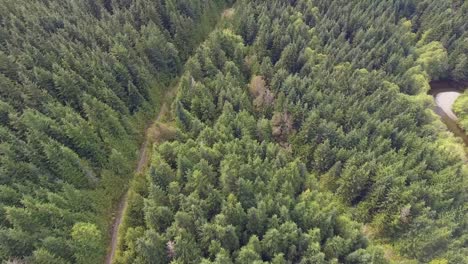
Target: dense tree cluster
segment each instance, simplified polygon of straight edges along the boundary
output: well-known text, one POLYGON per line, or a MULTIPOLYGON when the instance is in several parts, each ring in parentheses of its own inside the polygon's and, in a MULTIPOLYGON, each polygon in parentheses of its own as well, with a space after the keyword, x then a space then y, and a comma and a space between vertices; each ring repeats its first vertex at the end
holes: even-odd
POLYGON ((188 63, 186 72, 181 82, 178 99, 175 103, 176 120, 179 130, 179 140, 162 144, 157 148, 148 175, 149 185, 144 202, 139 205, 144 208, 144 220, 127 230, 127 239, 120 262, 126 263, 331 263, 385 263, 382 251, 368 247, 368 241, 360 231, 360 225, 352 221, 338 201, 334 200, 330 192, 319 192, 316 177, 308 171, 305 165, 279 144, 271 141, 272 127, 266 119, 257 120, 253 105, 245 88, 250 75, 244 66, 244 57, 247 50, 241 37, 226 29, 214 32, 188 63))
POLYGON ((176 0, 161 1, 137 0, 64 1, 48 0, 3 0, 0 7, 0 261, 25 258, 40 263, 100 263, 104 254, 107 223, 99 219, 110 205, 106 200, 118 198, 122 191, 121 186, 130 178, 139 134, 134 127, 148 119, 157 107, 169 79, 176 76, 191 52, 213 27, 226 1, 176 0))
MULTIPOLYGON (((445 6, 434 1, 323 1, 318 0, 274 1, 241 1, 237 2, 233 24, 214 33, 187 63, 174 107, 179 133, 179 140, 158 147, 148 179, 151 187, 141 193, 139 206, 144 212, 144 218, 127 231, 122 262, 134 262, 211 263, 329 263, 378 263, 379 252, 366 249, 365 244, 346 244, 347 235, 328 231, 329 226, 305 225, 295 212, 306 193, 319 206, 308 219, 327 213, 326 203, 344 204, 351 211, 353 218, 367 224, 367 229, 371 236, 390 242, 399 254, 423 263, 463 263, 467 261, 466 179, 468 171, 461 157, 442 145, 431 108, 434 104, 428 95, 429 81, 448 78, 464 80, 467 76, 457 73, 453 59, 464 43, 466 28, 460 18, 466 10, 466 3, 448 6, 456 15, 443 18, 453 20, 454 30, 450 40, 428 33, 431 23, 438 23, 437 17, 425 15, 445 6), (309 254, 310 240, 303 246, 303 234, 310 234, 311 227, 322 235, 316 249, 322 255, 319 260, 309 254), (268 207, 266 221, 252 229, 249 216, 257 219, 263 203, 268 207), (317 189, 335 193, 339 201, 328 198, 324 205, 319 196, 313 195, 317 189), (277 155, 270 156, 259 150, 270 146, 281 149, 277 155), (269 162, 284 156, 286 161, 269 162), (331 248, 329 243, 344 243, 331 248), (276 235, 275 244, 269 240, 276 235)), ((309 209, 306 203, 300 214, 306 215, 309 209)), ((351 223, 346 232, 356 232, 351 223)), ((340 212, 338 218, 347 217, 340 212)))
POLYGON ((258 3, 240 5, 241 13, 262 22, 251 25, 248 18, 239 18, 239 33, 252 45, 253 69, 265 77, 273 93, 286 96, 283 105, 294 118, 297 133, 291 134, 292 150, 309 168, 317 173, 323 186, 339 195, 343 202, 351 206, 357 219, 370 223, 375 232, 384 237, 391 238, 402 254, 427 262, 442 255, 453 263, 463 262, 466 255, 466 183, 467 169, 460 157, 442 150, 436 139, 437 133, 432 123, 434 118, 428 110, 432 103, 426 94, 429 80, 443 79, 452 74, 447 64, 447 51, 442 40, 425 39, 414 32, 415 13, 422 4, 402 0, 397 6, 394 1, 349 1, 344 5, 336 1, 296 1, 292 4, 279 0, 267 7, 258 3), (254 37, 245 33, 258 32, 254 37))
MULTIPOLYGON (((145 181, 137 180, 132 187, 117 259, 117 263, 386 263, 383 252, 377 243, 385 244, 390 254, 405 256, 408 263, 468 263, 467 187, 468 169, 464 158, 444 144, 444 138, 432 109, 434 104, 427 94, 430 81, 451 79, 457 81, 468 81, 468 2, 427 0, 269 0, 238 0, 231 15, 196 49, 213 26, 222 7, 232 1, 178 0, 102 0, 98 1, 4 0, 0 11, 0 260, 21 259, 37 263, 91 263, 103 260, 106 225, 98 216, 130 174, 138 136, 135 127, 145 112, 153 113, 169 79, 180 75, 178 94, 172 106, 177 131, 175 139, 156 146, 145 181)), ((466 96, 462 96, 454 106, 465 127, 466 96)))
POLYGON ((466 131, 468 131, 468 91, 464 91, 466 92, 460 96, 455 102, 454 106, 453 107, 454 112, 458 118, 458 122, 461 127, 466 131))
POLYGON ((422 40, 426 42, 436 41, 440 41, 448 51, 448 71, 445 75, 453 80, 468 80, 468 22, 466 18, 468 14, 468 3, 462 0, 442 1, 420 0, 415 2, 416 9, 412 16, 413 24, 415 29, 422 40))

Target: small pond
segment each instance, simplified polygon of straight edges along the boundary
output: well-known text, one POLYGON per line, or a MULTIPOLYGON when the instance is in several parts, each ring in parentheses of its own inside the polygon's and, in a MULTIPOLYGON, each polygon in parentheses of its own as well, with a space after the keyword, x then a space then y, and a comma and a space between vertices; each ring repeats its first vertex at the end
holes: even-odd
POLYGON ((458 118, 452 110, 452 107, 457 98, 464 92, 464 88, 468 87, 468 83, 463 83, 452 81, 434 81, 430 83, 431 89, 429 93, 433 96, 436 104, 435 112, 440 116, 442 120, 447 126, 449 130, 457 136, 463 139, 466 146, 468 146, 468 135, 457 123, 458 118))

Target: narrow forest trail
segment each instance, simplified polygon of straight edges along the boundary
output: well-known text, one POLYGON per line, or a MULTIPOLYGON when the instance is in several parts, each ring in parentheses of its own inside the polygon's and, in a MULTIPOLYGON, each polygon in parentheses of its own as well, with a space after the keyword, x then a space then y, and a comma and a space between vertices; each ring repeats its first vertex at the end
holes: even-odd
MULTIPOLYGON (((170 105, 176 96, 178 89, 179 83, 178 81, 164 94, 163 103, 157 116, 150 126, 147 127, 145 131, 145 139, 140 148, 138 162, 134 173, 134 177, 142 175, 149 164, 151 153, 151 146, 157 142, 161 143, 175 133, 171 125, 162 123, 161 120, 164 116, 172 114, 170 111, 170 105)), ((119 203, 111 229, 111 240, 105 260, 105 264, 111 264, 113 263, 118 246, 118 238, 120 225, 125 214, 128 198, 129 188, 121 199, 119 203)), ((235 13, 235 9, 231 7, 232 8, 227 8, 222 11, 220 21, 218 21, 218 26, 224 20, 230 20, 235 13)))
MULTIPOLYGON (((139 150, 138 162, 134 173, 134 177, 143 174, 148 165, 150 158, 150 148, 152 144, 159 140, 159 136, 161 135, 159 123, 163 117, 169 113, 170 108, 169 106, 177 92, 178 82, 164 95, 163 103, 157 116, 154 120, 151 125, 146 128, 145 133, 145 139, 139 150)), ((112 264, 115 256, 118 244, 118 233, 126 208, 129 189, 127 191, 119 203, 111 229, 111 240, 108 252, 105 260, 105 264, 112 264)))

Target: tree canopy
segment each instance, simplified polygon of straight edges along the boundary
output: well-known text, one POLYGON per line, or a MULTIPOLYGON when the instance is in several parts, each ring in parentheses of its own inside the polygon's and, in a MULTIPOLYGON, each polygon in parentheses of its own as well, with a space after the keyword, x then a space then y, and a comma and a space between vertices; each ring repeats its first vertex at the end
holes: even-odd
MULTIPOLYGON (((467 180, 466 152, 456 151, 445 143, 452 140, 440 127, 429 92, 431 80, 468 81, 467 2, 426 0, 332 0, 240 0, 236 1, 166 0, 38 1, 4 0, 0 12, 0 260, 39 263, 101 263, 104 255, 108 221, 102 217, 127 187, 143 126, 159 108, 162 95, 177 78, 177 95, 171 107, 172 119, 165 125, 174 126, 174 138, 155 144, 150 168, 132 185, 116 263, 395 263, 468 263, 467 180), (234 4, 229 16, 217 23, 224 6, 234 4)), ((466 95, 462 95, 454 108, 466 130, 466 95)))

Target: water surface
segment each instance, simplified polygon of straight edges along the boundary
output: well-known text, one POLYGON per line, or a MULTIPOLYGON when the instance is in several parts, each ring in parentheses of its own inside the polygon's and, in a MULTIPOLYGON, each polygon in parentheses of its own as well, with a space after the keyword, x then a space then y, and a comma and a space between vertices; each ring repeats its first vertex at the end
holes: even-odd
POLYGON ((457 136, 463 139, 466 146, 468 146, 468 136, 466 132, 458 125, 457 121, 458 119, 452 109, 454 103, 458 97, 462 94, 465 87, 468 87, 468 83, 464 83, 452 81, 435 81, 430 83, 431 88, 430 93, 434 98, 436 105, 435 112, 440 116, 443 123, 447 126, 449 130, 457 136))

